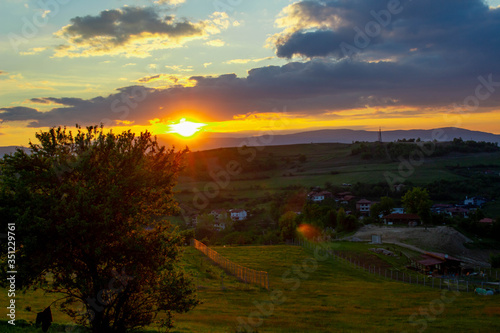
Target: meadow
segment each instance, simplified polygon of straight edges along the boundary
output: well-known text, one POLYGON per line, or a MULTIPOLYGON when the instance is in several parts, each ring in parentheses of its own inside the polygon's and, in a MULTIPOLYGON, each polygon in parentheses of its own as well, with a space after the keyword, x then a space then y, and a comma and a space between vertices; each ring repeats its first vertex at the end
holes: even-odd
MULTIPOLYGON (((492 332, 500 330, 500 309, 498 295, 490 297, 434 289, 386 280, 333 259, 315 255, 312 251, 296 246, 279 245, 271 246, 215 247, 218 252, 233 261, 250 268, 269 271, 270 291, 240 282, 209 262, 205 256, 193 248, 187 248, 182 263, 185 269, 190 272, 198 289, 199 298, 204 302, 186 314, 176 315, 176 327, 170 332, 235 332, 253 329, 257 332, 448 332, 492 332)), ((18 298, 21 309, 31 305, 31 311, 18 311, 18 319, 34 320, 35 311, 39 311, 53 298, 32 292, 18 298)), ((53 317, 58 326, 51 328, 49 332, 68 332, 68 319, 53 309, 53 317)), ((365 245, 334 244, 334 249, 355 252, 364 251, 365 245)), ((3 322, 0 330, 7 332, 36 332, 30 327, 7 330, 3 322)))
MULTIPOLYGON (((278 194, 291 188, 303 187, 307 189, 313 187, 324 187, 327 183, 349 192, 350 188, 342 185, 358 183, 372 185, 404 182, 418 186, 425 186, 433 182, 445 181, 452 182, 468 182, 473 186, 482 171, 491 169, 500 175, 500 152, 470 153, 458 153, 454 152, 438 157, 424 157, 409 169, 399 160, 384 158, 363 159, 361 155, 353 155, 353 145, 332 143, 306 144, 284 146, 248 147, 244 150, 233 148, 223 148, 189 154, 187 169, 181 176, 176 187, 176 197, 179 202, 192 206, 196 192, 201 193, 215 189, 216 195, 207 200, 209 209, 244 207, 249 200, 261 198, 267 195, 278 194), (241 167, 241 171, 235 175, 230 175, 227 180, 213 175, 222 175, 231 161, 236 161, 241 167), (398 177, 397 181, 393 181, 394 176, 398 177)), ((500 200, 485 205, 485 213, 494 217, 500 214, 500 200)), ((461 201, 468 195, 485 195, 483 186, 478 183, 473 192, 461 193, 461 201)), ((499 192, 491 187, 492 196, 497 196, 499 192)), ((495 185, 491 182, 486 182, 490 187, 495 185)), ((375 201, 380 198, 370 198, 375 201)))

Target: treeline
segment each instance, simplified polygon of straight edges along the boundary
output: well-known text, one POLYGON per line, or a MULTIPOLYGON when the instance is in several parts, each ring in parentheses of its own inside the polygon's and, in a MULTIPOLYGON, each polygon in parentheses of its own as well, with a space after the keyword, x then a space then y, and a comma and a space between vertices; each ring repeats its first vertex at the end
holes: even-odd
POLYGON ((455 138, 453 141, 440 143, 436 142, 423 142, 419 138, 415 139, 403 139, 396 142, 384 143, 378 143, 356 142, 351 149, 351 155, 360 155, 362 159, 368 160, 371 159, 387 159, 396 160, 400 158, 408 158, 417 151, 425 151, 427 156, 434 157, 443 156, 454 152, 461 153, 476 153, 495 152, 500 151, 500 147, 498 147, 498 143, 487 142, 483 141, 478 142, 473 140, 465 141, 461 138, 455 138))

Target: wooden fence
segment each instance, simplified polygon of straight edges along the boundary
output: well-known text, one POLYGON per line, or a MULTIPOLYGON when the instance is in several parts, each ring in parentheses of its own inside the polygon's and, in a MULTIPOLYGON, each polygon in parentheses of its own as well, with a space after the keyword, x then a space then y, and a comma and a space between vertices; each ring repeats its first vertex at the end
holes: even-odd
POLYGON ((257 271, 237 264, 220 255, 220 254, 193 238, 191 245, 203 253, 214 262, 230 274, 235 276, 245 283, 251 283, 260 286, 269 290, 269 282, 268 273, 264 271, 257 271))
MULTIPOLYGON (((335 251, 325 248, 331 258, 367 272, 390 280, 419 285, 433 288, 453 290, 467 292, 474 292, 476 288, 484 288, 497 289, 500 293, 500 282, 488 281, 487 277, 482 279, 462 276, 451 277, 447 276, 437 277, 429 277, 418 274, 411 274, 408 272, 400 271, 396 269, 392 270, 379 267, 372 265, 367 265, 350 257, 339 251, 335 251)), ((294 239, 292 244, 300 246, 313 251, 320 245, 304 239, 294 239)), ((490 274, 492 273, 490 269, 490 274)))

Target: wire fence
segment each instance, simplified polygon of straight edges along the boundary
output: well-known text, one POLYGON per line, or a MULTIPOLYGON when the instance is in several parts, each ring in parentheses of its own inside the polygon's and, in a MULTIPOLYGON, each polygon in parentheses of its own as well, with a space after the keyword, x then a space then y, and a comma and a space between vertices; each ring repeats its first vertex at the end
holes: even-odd
MULTIPOLYGON (((347 254, 324 247, 332 259, 345 263, 352 266, 357 269, 360 269, 372 274, 388 279, 405 283, 414 284, 434 288, 465 292, 475 292, 477 287, 482 289, 486 288, 500 291, 500 282, 493 282, 485 278, 466 276, 453 276, 431 277, 420 274, 413 274, 406 271, 402 271, 395 269, 382 268, 374 265, 368 265, 347 255, 347 254)), ((301 246, 309 250, 314 251, 320 244, 303 239, 293 239, 292 245, 301 246)), ((497 270, 495 275, 499 276, 497 270)))
POLYGON ((191 245, 206 255, 210 259, 231 275, 235 276, 242 281, 246 283, 252 283, 269 290, 269 280, 268 273, 264 271, 259 271, 242 266, 237 264, 222 256, 217 252, 195 239, 193 239, 191 245))

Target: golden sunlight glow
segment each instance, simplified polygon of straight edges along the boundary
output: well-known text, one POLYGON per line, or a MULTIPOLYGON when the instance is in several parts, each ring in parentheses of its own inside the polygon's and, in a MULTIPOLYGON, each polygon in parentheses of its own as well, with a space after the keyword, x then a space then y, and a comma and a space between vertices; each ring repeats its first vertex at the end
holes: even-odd
POLYGON ((188 121, 184 118, 182 118, 178 123, 169 125, 169 131, 166 133, 175 133, 180 135, 184 137, 189 137, 200 131, 201 128, 207 125, 207 124, 188 121))
POLYGON ((320 230, 316 227, 309 224, 300 224, 297 229, 298 232, 303 236, 309 240, 312 240, 321 235, 321 234, 320 230))

